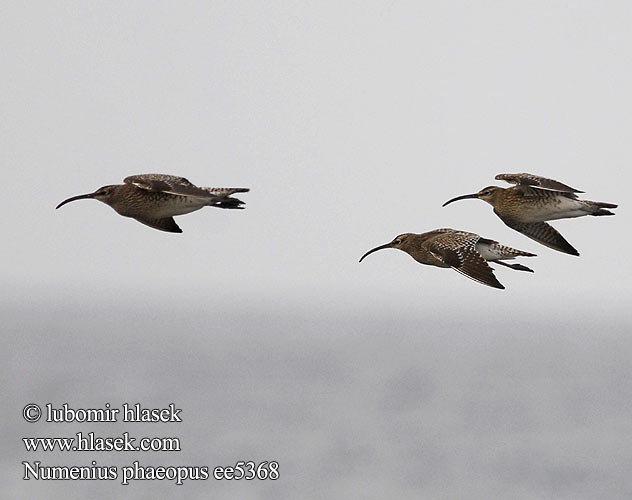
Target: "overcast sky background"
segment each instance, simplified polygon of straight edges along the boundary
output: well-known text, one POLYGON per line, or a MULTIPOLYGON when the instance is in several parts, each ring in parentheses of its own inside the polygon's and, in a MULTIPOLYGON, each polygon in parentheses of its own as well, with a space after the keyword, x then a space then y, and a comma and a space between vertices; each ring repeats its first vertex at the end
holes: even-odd
POLYGON ((628 2, 298 2, 43 2, 28 4, 9 1, 0 6, 2 54, 0 157, 4 167, 2 284, 4 417, 1 496, 9 498, 173 498, 374 498, 630 498, 632 382, 629 375, 631 317, 628 200, 632 127, 632 11, 628 2), (447 199, 496 183, 495 174, 525 171, 557 179, 586 192, 584 199, 620 203, 616 216, 556 221, 552 224, 580 251, 579 258, 552 251, 507 228, 484 202, 471 200, 441 208, 447 199), (102 203, 85 199, 54 210, 61 200, 119 182, 128 175, 151 172, 181 175, 198 185, 250 187, 244 211, 202 210, 176 219, 184 234, 166 234, 121 217, 102 203), (362 253, 404 232, 422 232, 441 227, 462 228, 539 255, 522 261, 536 271, 532 275, 501 267, 495 273, 507 290, 486 288, 452 271, 419 265, 402 252, 382 251, 357 264, 362 253), (275 483, 191 483, 179 488, 169 482, 133 484, 21 482, 22 459, 52 464, 129 463, 228 465, 242 459, 280 461, 282 478, 275 483), (30 402, 99 407, 139 402, 155 408, 176 402, 188 420, 174 427, 25 423, 20 409, 30 402), (26 454, 17 436, 72 436, 79 431, 181 436, 184 450, 178 455, 26 454))

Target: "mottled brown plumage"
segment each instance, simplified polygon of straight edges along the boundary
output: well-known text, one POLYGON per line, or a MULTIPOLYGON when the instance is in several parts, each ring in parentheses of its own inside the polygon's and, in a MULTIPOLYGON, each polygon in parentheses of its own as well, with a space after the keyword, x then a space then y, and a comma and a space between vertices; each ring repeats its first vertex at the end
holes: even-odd
POLYGON ((511 248, 489 239, 483 238, 476 234, 447 228, 443 228, 420 234, 408 233, 401 234, 388 243, 369 250, 361 257, 360 262, 370 254, 379 250, 389 248, 394 248, 404 251, 419 263, 444 268, 452 268, 465 276, 478 282, 495 288, 504 289, 503 285, 496 279, 492 269, 487 262, 494 262, 513 269, 534 272, 529 268, 520 264, 509 264, 500 261, 511 259, 520 256, 534 256, 534 254, 511 248))
POLYGON ((162 231, 178 233, 182 231, 172 217, 195 211, 205 206, 229 209, 242 209, 243 201, 230 197, 233 193, 248 192, 249 188, 221 188, 197 187, 182 177, 160 174, 142 174, 128 177, 124 179, 124 184, 104 186, 92 193, 72 197, 61 202, 56 208, 60 207, 69 202, 81 199, 96 199, 110 206, 120 215, 133 218, 148 226, 162 231))
POLYGON ((532 239, 555 250, 573 255, 579 255, 576 249, 545 221, 566 218, 573 218, 589 215, 596 216, 615 215, 606 208, 617 208, 616 204, 578 199, 577 194, 582 192, 558 181, 526 173, 500 174, 494 178, 517 185, 507 188, 488 186, 477 193, 460 196, 447 201, 443 206, 459 200, 474 198, 481 199, 492 205, 496 214, 506 225, 532 239))

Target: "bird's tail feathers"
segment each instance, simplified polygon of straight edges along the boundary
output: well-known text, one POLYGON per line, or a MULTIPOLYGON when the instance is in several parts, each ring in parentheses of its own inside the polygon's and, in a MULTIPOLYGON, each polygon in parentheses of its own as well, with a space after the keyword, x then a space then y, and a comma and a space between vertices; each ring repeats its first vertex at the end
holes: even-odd
POLYGON ((618 205, 606 202, 602 202, 586 201, 586 203, 591 210, 590 215, 594 216, 598 216, 615 215, 612 211, 604 210, 608 208, 612 209, 617 208, 618 205))
POLYGON ((243 193, 251 191, 249 188, 228 188, 206 187, 202 187, 203 190, 213 195, 220 197, 225 196, 229 196, 235 193, 243 193))
POLYGON ((246 203, 236 198, 227 197, 222 199, 212 206, 224 209, 244 209, 243 205, 246 203))

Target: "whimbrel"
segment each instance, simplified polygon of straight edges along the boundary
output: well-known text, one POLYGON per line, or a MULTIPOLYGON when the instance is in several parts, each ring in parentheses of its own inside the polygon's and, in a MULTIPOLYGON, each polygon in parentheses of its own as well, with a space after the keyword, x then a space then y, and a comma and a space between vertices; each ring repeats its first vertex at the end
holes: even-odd
POLYGON ((508 188, 489 186, 476 193, 456 197, 443 204, 443 207, 455 201, 473 198, 481 199, 492 205, 496 214, 507 226, 544 245, 558 251, 573 255, 579 255, 578 251, 571 245, 550 225, 544 221, 566 218, 574 218, 588 215, 597 216, 616 215, 607 209, 617 208, 616 204, 578 199, 577 194, 583 192, 554 180, 526 173, 500 174, 494 178, 516 185, 508 188))
POLYGON ((535 254, 514 249, 489 239, 483 238, 477 234, 448 228, 434 230, 420 234, 407 233, 397 236, 389 243, 377 247, 370 250, 361 257, 360 262, 370 254, 379 250, 389 248, 395 248, 406 252, 415 260, 420 263, 445 268, 451 268, 473 280, 492 287, 501 289, 505 288, 496 278, 488 262, 495 262, 501 265, 517 270, 534 272, 529 268, 520 264, 509 264, 501 261, 512 259, 518 256, 535 256, 535 254))
POLYGON ((165 232, 181 233, 182 231, 174 220, 173 216, 186 214, 200 209, 205 206, 210 206, 226 209, 241 209, 244 202, 229 196, 235 193, 248 192, 250 188, 225 188, 197 187, 184 178, 170 175, 158 174, 142 174, 130 176, 124 179, 124 184, 103 186, 92 193, 75 196, 65 200, 58 205, 57 209, 69 202, 81 199, 96 199, 110 206, 120 215, 133 218, 145 225, 165 232))

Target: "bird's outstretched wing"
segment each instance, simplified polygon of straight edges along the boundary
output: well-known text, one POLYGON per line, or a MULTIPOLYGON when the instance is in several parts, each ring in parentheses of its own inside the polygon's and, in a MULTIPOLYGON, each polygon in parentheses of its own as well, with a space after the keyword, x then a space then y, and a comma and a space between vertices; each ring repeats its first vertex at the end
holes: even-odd
POLYGON ((579 256, 579 252, 554 228, 546 222, 537 222, 529 223, 519 222, 508 218, 504 218, 499 216, 507 226, 544 245, 555 250, 572 255, 579 256))
POLYGON ((512 188, 514 195, 522 197, 530 201, 528 203, 537 202, 537 200, 544 200, 559 197, 563 197, 571 199, 578 199, 576 192, 555 190, 547 188, 536 187, 524 184, 520 184, 512 188))
POLYGON ((182 233, 182 231, 173 218, 174 217, 168 217, 155 219, 147 218, 142 218, 136 217, 135 219, 139 222, 148 226, 155 229, 167 232, 176 233, 182 233))
POLYGON ((200 187, 196 186, 185 178, 181 177, 163 174, 141 174, 130 176, 124 179, 125 183, 134 185, 139 188, 151 191, 156 191, 185 196, 192 196, 200 198, 217 199, 217 206, 221 208, 242 208, 243 202, 237 199, 229 198, 232 194, 237 193, 248 192, 250 188, 232 188, 200 187))
POLYGON ((163 174, 141 174, 127 177, 124 180, 125 183, 134 185, 139 188, 151 191, 156 191, 185 196, 207 197, 216 196, 203 189, 196 186, 185 178, 181 177, 163 174))
POLYGON ((503 180, 512 184, 521 185, 536 186, 545 189, 549 189, 563 192, 574 193, 583 193, 583 191, 578 190, 555 180, 527 173, 516 173, 514 174, 499 174, 495 176, 495 180, 503 180))
POLYGON ((502 289, 506 288, 497 280, 492 269, 487 262, 476 250, 476 244, 480 237, 476 234, 460 231, 441 233, 429 243, 428 249, 434 256, 460 273, 473 280, 491 287, 502 289))

